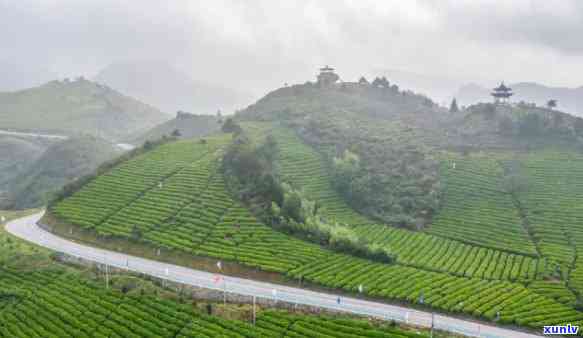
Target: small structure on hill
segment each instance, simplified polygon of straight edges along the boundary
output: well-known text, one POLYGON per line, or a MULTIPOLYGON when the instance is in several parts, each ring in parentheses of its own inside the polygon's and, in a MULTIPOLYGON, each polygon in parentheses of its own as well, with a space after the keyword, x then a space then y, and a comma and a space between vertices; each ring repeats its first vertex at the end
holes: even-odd
POLYGON ((334 72, 334 68, 332 68, 327 65, 326 67, 320 68, 320 72, 317 77, 317 82, 319 86, 326 87, 331 86, 339 80, 339 76, 334 72))
POLYGON ((492 93, 491 94, 494 98, 494 100, 496 104, 500 104, 507 103, 509 98, 513 95, 514 95, 511 88, 506 86, 503 81, 498 87, 494 88, 492 93))

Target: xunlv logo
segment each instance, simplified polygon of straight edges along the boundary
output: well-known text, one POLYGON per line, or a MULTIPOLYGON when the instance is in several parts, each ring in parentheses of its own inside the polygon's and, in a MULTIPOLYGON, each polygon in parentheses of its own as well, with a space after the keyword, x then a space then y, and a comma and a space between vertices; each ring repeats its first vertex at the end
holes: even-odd
POLYGON ((575 335, 578 333, 579 327, 577 326, 573 326, 570 324, 566 325, 546 326, 544 326, 544 328, 543 334, 546 335, 560 334, 575 335))

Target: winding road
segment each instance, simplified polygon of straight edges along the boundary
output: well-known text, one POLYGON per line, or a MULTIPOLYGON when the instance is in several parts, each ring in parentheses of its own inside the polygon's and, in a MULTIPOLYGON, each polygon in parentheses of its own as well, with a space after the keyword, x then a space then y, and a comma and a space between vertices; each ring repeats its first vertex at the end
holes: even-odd
MULTIPOLYGON (((61 135, 44 134, 28 132, 20 132, 4 130, 0 130, 0 135, 4 135, 24 137, 41 138, 51 139, 58 140, 65 140, 69 139, 69 136, 61 135)), ((126 143, 114 143, 116 147, 117 147, 122 151, 129 151, 134 149, 135 147, 134 145, 126 143)))
MULTIPOLYGON (((20 238, 44 247, 76 257, 111 266, 149 275, 171 281, 198 287, 223 291, 241 295, 312 306, 350 313, 398 321, 425 327, 431 327, 432 321, 431 313, 398 306, 369 301, 308 290, 269 283, 215 274, 142 258, 83 245, 64 239, 42 229, 36 224, 43 214, 43 212, 11 221, 5 226, 8 232, 20 238)), ((540 336, 446 316, 435 314, 433 318, 434 328, 475 337, 502 338, 510 337, 523 338, 540 336)))

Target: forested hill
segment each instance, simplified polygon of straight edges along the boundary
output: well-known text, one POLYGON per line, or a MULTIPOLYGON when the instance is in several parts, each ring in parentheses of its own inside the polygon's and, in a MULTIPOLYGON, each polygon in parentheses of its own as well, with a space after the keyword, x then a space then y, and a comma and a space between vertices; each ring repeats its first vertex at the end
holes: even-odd
POLYGON ((429 224, 442 203, 443 187, 439 164, 443 159, 442 152, 461 152, 502 150, 522 152, 552 147, 577 151, 582 148, 583 119, 558 111, 524 103, 503 105, 481 103, 464 109, 440 107, 425 96, 402 90, 396 85, 378 78, 371 82, 322 84, 309 83, 277 89, 236 115, 236 119, 243 121, 269 121, 292 129, 302 140, 320 153, 331 170, 335 187, 352 207, 380 221, 393 225, 421 229, 429 224))
POLYGON ((0 92, 0 128, 23 131, 39 131, 63 134, 90 134, 109 139, 119 139, 131 133, 150 128, 166 120, 166 116, 155 108, 124 95, 110 88, 78 77, 76 80, 52 81, 41 86, 15 92, 0 92))

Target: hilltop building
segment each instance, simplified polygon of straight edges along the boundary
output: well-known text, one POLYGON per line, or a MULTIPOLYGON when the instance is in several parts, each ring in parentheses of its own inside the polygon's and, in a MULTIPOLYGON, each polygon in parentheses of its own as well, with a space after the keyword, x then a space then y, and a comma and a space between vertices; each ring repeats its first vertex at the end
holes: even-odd
POLYGON ((330 66, 326 66, 322 68, 320 68, 320 72, 317 77, 317 84, 323 87, 328 87, 332 85, 338 81, 339 80, 339 76, 334 72, 334 68, 328 67, 330 66))
POLYGON ((505 85, 503 81, 498 87, 494 88, 492 93, 491 94, 494 98, 494 100, 496 104, 500 104, 507 103, 509 98, 513 95, 514 95, 511 88, 506 86, 505 85))

